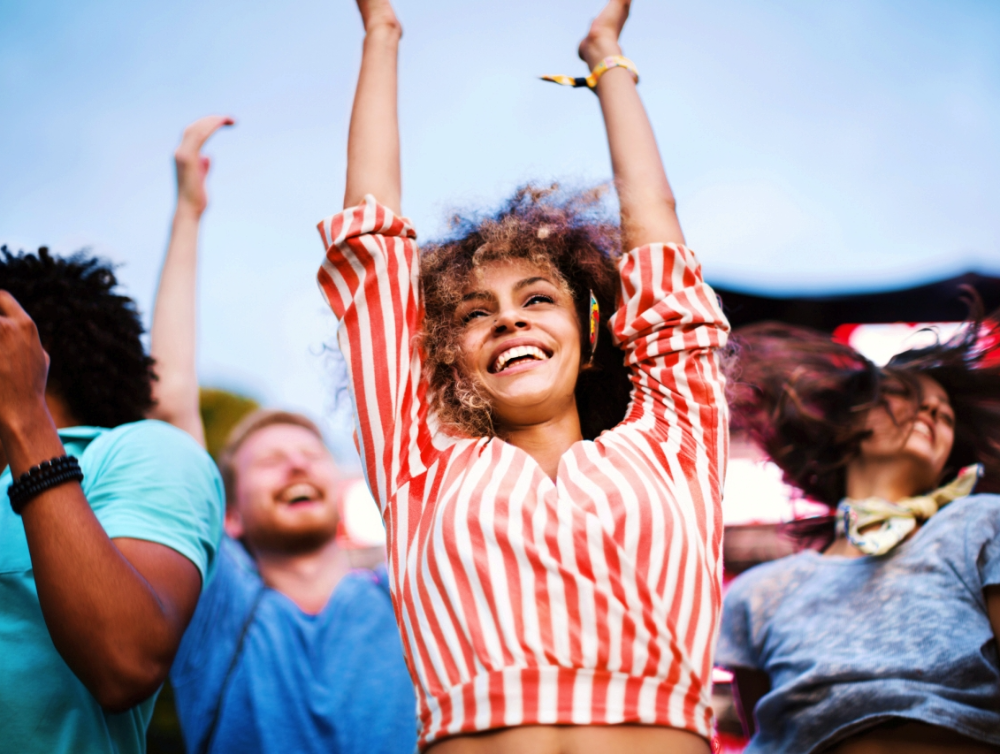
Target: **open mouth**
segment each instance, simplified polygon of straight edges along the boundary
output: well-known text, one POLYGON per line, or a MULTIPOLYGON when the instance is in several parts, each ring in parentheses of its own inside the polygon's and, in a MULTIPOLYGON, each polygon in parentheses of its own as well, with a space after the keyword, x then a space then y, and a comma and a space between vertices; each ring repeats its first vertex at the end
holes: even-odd
POLYGON ((501 352, 490 366, 489 371, 494 374, 502 372, 516 365, 534 361, 546 361, 552 356, 539 347, 528 345, 522 345, 513 347, 501 352))
POLYGON ((292 506, 302 504, 318 502, 323 499, 323 495, 319 489, 313 485, 308 483, 297 483, 285 488, 278 496, 278 501, 287 505, 292 506))
POLYGON ((923 437, 932 444, 934 443, 936 434, 934 426, 928 421, 922 418, 918 418, 914 423, 910 433, 923 437))

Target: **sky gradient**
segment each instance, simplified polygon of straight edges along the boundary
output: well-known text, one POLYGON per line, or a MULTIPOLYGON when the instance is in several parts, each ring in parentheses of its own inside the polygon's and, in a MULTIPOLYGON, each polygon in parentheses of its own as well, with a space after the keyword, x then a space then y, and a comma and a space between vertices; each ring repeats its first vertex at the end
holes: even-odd
MULTIPOLYGON (((341 206, 349 109, 360 55, 361 25, 351 0, 301 1, 286 7, 254 0, 176 0, 170 4, 4 0, 0 4, 0 242, 30 250, 43 243, 64 254, 85 247, 120 264, 120 279, 148 318, 173 206, 172 152, 186 123, 210 112, 234 115, 239 124, 211 141, 210 207, 203 220, 200 304, 200 369, 203 383, 240 390, 268 403, 323 414, 330 408, 329 363, 323 348, 335 331, 313 282, 322 251, 314 224, 341 206)), ((719 0, 695 4, 635 0, 622 45, 641 70, 641 88, 678 201, 682 225, 711 282, 744 290, 781 294, 867 290, 910 285, 971 270, 1000 275, 1000 4, 989 0, 796 2, 719 0)), ((559 180, 582 187, 609 180, 611 170, 595 97, 537 81, 539 73, 586 73, 574 52, 600 0, 486 1, 402 0, 401 96, 404 208, 424 240, 441 235, 454 208, 494 206, 522 182, 559 180)))

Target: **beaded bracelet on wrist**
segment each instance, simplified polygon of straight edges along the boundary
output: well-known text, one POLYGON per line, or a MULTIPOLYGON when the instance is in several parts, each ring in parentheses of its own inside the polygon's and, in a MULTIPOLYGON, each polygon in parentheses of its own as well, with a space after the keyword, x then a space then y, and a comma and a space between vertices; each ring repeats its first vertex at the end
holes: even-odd
POLYGON ((65 455, 38 464, 19 476, 8 488, 8 495, 13 512, 20 515, 25 506, 38 495, 52 488, 71 481, 82 482, 83 474, 77 459, 73 456, 65 455))

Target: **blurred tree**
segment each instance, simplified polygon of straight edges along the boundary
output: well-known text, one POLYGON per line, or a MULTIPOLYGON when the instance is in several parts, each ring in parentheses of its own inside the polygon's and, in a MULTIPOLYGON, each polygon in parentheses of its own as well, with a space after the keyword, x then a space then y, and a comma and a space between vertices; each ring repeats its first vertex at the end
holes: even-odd
POLYGON ((259 408, 259 404, 250 398, 224 390, 212 388, 201 388, 200 393, 200 411, 205 430, 207 449, 211 456, 216 459, 233 427, 246 415, 259 408))
MULTIPOLYGON (((256 401, 232 392, 211 388, 201 388, 200 393, 200 411, 205 430, 207 449, 211 456, 216 459, 233 427, 245 416, 260 407, 256 401)), ((147 734, 147 754, 184 754, 185 750, 172 688, 168 679, 157 700, 147 734)))

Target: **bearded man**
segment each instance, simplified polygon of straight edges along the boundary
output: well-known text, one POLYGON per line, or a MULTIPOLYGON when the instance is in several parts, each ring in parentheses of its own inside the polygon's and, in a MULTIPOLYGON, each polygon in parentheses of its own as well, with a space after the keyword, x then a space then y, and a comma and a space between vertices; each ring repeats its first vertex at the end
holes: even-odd
MULTIPOLYGON (((237 424, 219 458, 226 496, 225 531, 216 574, 204 591, 170 674, 188 752, 316 752, 412 754, 416 745, 416 702, 404 659, 384 567, 353 569, 349 554, 338 542, 341 496, 350 481, 340 473, 315 424, 303 415, 279 411, 258 411, 237 424)), ((155 416, 185 430, 204 445, 204 433, 198 409, 195 315, 198 228, 207 203, 205 181, 209 162, 199 151, 209 136, 232 119, 208 116, 189 126, 176 153, 178 202, 156 302, 151 342, 159 376, 155 416)))

